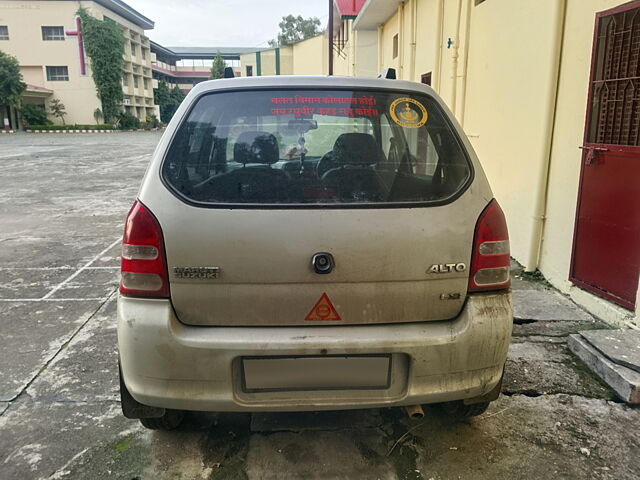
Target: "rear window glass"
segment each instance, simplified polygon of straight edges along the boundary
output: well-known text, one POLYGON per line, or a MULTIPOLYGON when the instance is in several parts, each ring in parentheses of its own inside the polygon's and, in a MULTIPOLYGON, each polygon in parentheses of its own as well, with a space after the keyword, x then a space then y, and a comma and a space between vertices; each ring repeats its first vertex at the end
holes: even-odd
POLYGON ((459 192, 466 184, 471 174, 468 159, 439 106, 429 97, 402 93, 359 90, 264 90, 215 93, 201 97, 178 129, 163 163, 162 174, 166 184, 177 193, 192 202, 211 204, 304 205, 406 204, 443 201, 459 192))

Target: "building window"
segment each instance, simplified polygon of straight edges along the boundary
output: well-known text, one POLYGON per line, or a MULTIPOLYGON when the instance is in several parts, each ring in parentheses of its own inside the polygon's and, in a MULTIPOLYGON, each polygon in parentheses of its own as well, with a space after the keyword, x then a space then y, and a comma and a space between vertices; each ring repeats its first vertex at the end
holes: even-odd
POLYGON ((399 41, 398 34, 395 34, 393 38, 393 54, 392 58, 394 58, 394 59, 398 57, 399 45, 399 41))
POLYGON ((64 27, 60 26, 41 26, 42 34, 42 39, 45 41, 57 41, 64 40, 65 36, 64 27))
POLYGON ((146 58, 146 49, 142 48, 141 49, 141 57, 144 61, 146 58))
POLYGON ((46 75, 48 81, 69 81, 68 66, 46 66, 46 75))
POLYGON ((128 76, 127 74, 123 74, 122 79, 122 83, 124 87, 128 86, 128 76))
POLYGON ((130 43, 131 52, 131 56, 136 56, 136 45, 132 40, 130 43))
POLYGON ((135 76, 133 78, 134 88, 138 88, 139 83, 138 78, 139 77, 135 76))
POLYGON ((247 65, 246 68, 246 76, 248 77, 253 76, 253 66, 249 65, 247 65))
POLYGON ((0 25, 0 40, 9 40, 8 26, 4 26, 0 25))
POLYGON ((149 82, 147 78, 144 78, 143 81, 144 85, 144 89, 147 90, 149 86, 149 82))

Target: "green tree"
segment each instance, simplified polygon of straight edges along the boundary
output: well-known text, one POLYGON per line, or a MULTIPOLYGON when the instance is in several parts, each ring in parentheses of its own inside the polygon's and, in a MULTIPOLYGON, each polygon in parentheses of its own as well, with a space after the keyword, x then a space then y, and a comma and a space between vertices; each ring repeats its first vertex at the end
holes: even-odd
POLYGON ((21 73, 19 69, 19 64, 17 58, 0 51, 0 104, 11 106, 18 106, 20 102, 20 98, 26 87, 21 73))
POLYGON ((300 16, 289 15, 281 18, 283 19, 279 24, 280 32, 277 38, 268 42, 271 47, 284 46, 318 35, 321 32, 319 28, 321 24, 320 20, 316 17, 312 17, 306 19, 300 16))
POLYGON ((171 91, 171 97, 174 101, 176 104, 176 108, 179 106, 186 96, 186 94, 176 85, 171 91))
POLYGON ((219 50, 218 51, 212 63, 209 79, 217 79, 224 78, 225 69, 226 67, 226 63, 222 57, 219 50))
POLYGON ((182 101, 185 97, 185 95, 176 85, 174 88, 170 89, 167 83, 160 80, 158 88, 154 89, 154 101, 160 108, 160 113, 161 121, 165 123, 169 122, 182 101))
POLYGON ((122 82, 123 57, 125 40, 122 32, 115 22, 108 20, 102 21, 90 15, 84 8, 80 8, 77 13, 81 17, 85 49, 91 61, 91 67, 98 97, 101 101, 103 118, 107 122, 113 122, 119 115, 123 97, 122 82))
POLYGON ((55 98, 50 101, 49 107, 51 114, 55 117, 60 118, 63 124, 65 124, 64 118, 66 114, 65 106, 59 99, 55 98))

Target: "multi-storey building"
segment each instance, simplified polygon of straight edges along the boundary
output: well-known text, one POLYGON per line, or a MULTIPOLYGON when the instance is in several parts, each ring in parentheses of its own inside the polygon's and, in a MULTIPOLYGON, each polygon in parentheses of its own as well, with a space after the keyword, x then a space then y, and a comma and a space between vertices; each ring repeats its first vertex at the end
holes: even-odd
MULTIPOLYGON (((82 26, 76 14, 80 6, 95 18, 113 20, 121 29, 125 38, 123 73, 123 109, 143 120, 149 115, 158 115, 158 110, 154 103, 150 42, 144 31, 153 29, 155 23, 120 0, 67 1, 63 0, 42 0, 36 1, 0 0, 0 50, 17 58, 27 88, 22 98, 22 104, 37 104, 48 110, 49 102, 56 97, 65 105, 67 114, 65 118, 67 123, 90 124, 96 122, 95 112, 102 107, 98 99, 89 61, 85 54, 82 41, 82 26)), ((11 127, 17 127, 17 114, 13 111, 8 116, 11 127)), ((57 122, 61 120, 50 118, 57 122)))
POLYGON ((219 52, 226 64, 234 69, 235 76, 240 76, 240 56, 248 52, 254 53, 260 49, 241 47, 164 47, 152 41, 150 45, 152 56, 152 62, 153 78, 159 81, 165 81, 172 87, 177 86, 186 93, 195 85, 209 78, 213 60, 219 52))

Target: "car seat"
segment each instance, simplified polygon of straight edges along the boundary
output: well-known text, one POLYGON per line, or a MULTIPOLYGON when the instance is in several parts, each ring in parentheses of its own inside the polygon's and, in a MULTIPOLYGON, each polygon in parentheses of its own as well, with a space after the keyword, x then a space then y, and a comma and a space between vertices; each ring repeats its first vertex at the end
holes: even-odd
POLYGON ((336 167, 325 172, 321 178, 323 185, 336 188, 340 197, 345 200, 370 202, 371 201, 381 201, 386 198, 387 192, 374 167, 383 155, 375 139, 372 135, 364 133, 348 133, 339 135, 334 145, 332 159, 336 167))
POLYGON ((214 198, 230 203, 236 202, 245 203, 257 202, 261 203, 286 201, 288 197, 289 176, 280 169, 270 167, 279 160, 279 146, 276 137, 269 132, 250 131, 241 133, 234 146, 234 161, 243 165, 242 167, 216 177, 211 182, 211 191, 214 198))

